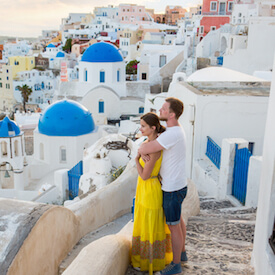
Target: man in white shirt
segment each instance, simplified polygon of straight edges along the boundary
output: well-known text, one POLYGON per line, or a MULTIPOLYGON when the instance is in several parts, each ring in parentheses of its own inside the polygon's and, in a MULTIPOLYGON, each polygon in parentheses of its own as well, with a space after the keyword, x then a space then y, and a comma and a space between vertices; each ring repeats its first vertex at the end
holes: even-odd
POLYGON ((165 102, 160 110, 160 120, 166 121, 167 125, 166 131, 159 136, 156 140, 141 145, 139 152, 142 156, 163 150, 163 158, 160 173, 162 179, 163 201, 163 206, 167 224, 171 232, 173 256, 173 262, 163 270, 157 273, 161 275, 170 275, 182 273, 181 261, 187 261, 186 251, 185 250, 186 228, 185 224, 181 215, 181 205, 187 193, 187 184, 185 168, 186 152, 186 142, 185 133, 178 121, 178 119, 183 112, 183 104, 180 100, 171 97, 166 98, 165 102))

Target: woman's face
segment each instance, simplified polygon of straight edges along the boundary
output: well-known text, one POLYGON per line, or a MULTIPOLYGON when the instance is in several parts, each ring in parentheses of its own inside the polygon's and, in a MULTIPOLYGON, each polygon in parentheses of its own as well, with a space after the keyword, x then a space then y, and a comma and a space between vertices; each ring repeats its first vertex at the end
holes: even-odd
POLYGON ((155 129, 155 126, 152 126, 152 127, 147 124, 142 118, 140 121, 140 131, 142 134, 142 136, 148 136, 153 133, 154 133, 155 129))

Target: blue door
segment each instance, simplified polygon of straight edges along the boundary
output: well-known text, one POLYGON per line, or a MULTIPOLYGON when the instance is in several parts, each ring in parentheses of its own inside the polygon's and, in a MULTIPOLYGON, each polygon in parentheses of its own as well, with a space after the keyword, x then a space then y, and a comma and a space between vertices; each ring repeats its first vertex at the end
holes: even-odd
POLYGON ((233 179, 232 190, 232 195, 238 199, 242 204, 245 204, 246 195, 247 187, 247 179, 249 164, 250 158, 252 154, 251 153, 248 149, 249 148, 238 149, 238 145, 236 144, 235 158, 234 163, 233 179))
POLYGON ((83 162, 81 161, 76 165, 69 171, 68 172, 68 176, 69 194, 69 199, 71 200, 78 196, 79 186, 79 180, 81 176, 83 173, 83 162))

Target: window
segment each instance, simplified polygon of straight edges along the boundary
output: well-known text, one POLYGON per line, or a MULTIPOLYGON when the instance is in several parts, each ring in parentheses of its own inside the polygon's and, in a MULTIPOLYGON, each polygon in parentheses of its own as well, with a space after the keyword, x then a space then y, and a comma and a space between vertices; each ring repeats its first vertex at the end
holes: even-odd
POLYGON ((216 26, 211 26, 211 31, 215 31, 216 30, 216 26))
POLYGON ((165 65, 166 63, 166 56, 165 55, 161 55, 160 58, 159 63, 159 67, 161 67, 165 65))
POLYGON ((0 81, 0 88, 2 88, 2 83, 0 81))
POLYGON ((200 26, 200 34, 203 34, 204 32, 204 26, 200 26))
POLYGON ((7 143, 4 141, 2 141, 1 144, 1 153, 2 157, 7 156, 7 143))
POLYGON ((226 3, 224 2, 220 2, 219 5, 219 14, 221 15, 225 15, 226 11, 226 3))
POLYGON ((87 82, 88 75, 87 74, 87 69, 84 69, 84 81, 87 82))
POLYGON ((210 2, 210 11, 217 11, 217 2, 210 2))
POLYGON ((139 107, 139 114, 143 114, 144 112, 144 107, 139 107))
POLYGON ((228 2, 228 11, 232 11, 233 9, 233 2, 228 2))
POLYGON ((117 82, 121 81, 120 80, 120 70, 117 70, 117 82))
POLYGON ((19 146, 18 141, 17 139, 14 143, 14 152, 15 156, 18 156, 19 154, 19 146))
POLYGON ((147 78, 147 77, 146 73, 142 73, 142 80, 146 80, 147 78))
POLYGON ((104 101, 103 100, 99 100, 99 111, 97 112, 101 113, 104 113, 104 101))
POLYGON ((100 71, 100 83, 104 83, 105 81, 105 71, 101 70, 103 71, 100 71))
POLYGON ((43 160, 44 160, 44 147, 43 143, 40 143, 40 147, 39 145, 40 149, 39 147, 40 151, 40 159, 43 160))
POLYGON ((7 77, 7 80, 9 80, 9 77, 7 77))
POLYGON ((231 38, 231 41, 230 48, 233 49, 233 38, 231 38))
POLYGON ((61 148, 60 146, 60 162, 66 162, 66 149, 63 145, 61 148))

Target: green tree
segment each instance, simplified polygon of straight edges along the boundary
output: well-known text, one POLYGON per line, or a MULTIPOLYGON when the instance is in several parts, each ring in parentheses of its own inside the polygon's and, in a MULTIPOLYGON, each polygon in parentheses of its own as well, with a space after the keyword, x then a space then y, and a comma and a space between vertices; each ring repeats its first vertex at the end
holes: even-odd
POLYGON ((29 86, 25 84, 26 85, 21 86, 17 86, 17 88, 21 93, 21 94, 23 101, 23 108, 26 113, 26 104, 28 101, 29 97, 32 93, 33 92, 31 88, 29 86))
POLYGON ((72 39, 70 38, 68 39, 67 39, 64 48, 63 46, 63 51, 64 51, 68 52, 66 53, 71 52, 72 43, 72 39))
POLYGON ((133 60, 129 62, 126 66, 126 74, 137 74, 137 64, 140 62, 136 60, 133 60))

